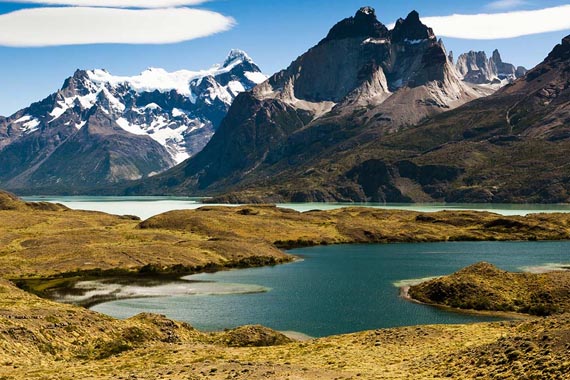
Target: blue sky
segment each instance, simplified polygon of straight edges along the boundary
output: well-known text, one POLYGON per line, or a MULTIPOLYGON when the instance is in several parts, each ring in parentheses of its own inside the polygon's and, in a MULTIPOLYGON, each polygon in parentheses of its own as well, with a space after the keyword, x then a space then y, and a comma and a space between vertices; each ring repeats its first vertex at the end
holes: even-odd
MULTIPOLYGON (((290 62, 324 37, 333 24, 344 18, 353 15, 360 6, 369 5, 375 7, 380 21, 388 25, 416 8, 423 18, 459 14, 501 13, 522 10, 534 10, 565 5, 570 5, 570 1, 540 0, 461 1, 457 0, 401 0, 397 1, 377 0, 282 0, 278 1, 258 0, 212 0, 187 7, 206 11, 202 29, 210 27, 215 14, 226 16, 228 23, 219 29, 229 29, 206 37, 176 43, 154 44, 97 44, 33 47, 0 47, 0 115, 6 116, 54 92, 75 69, 104 68, 117 75, 134 75, 149 67, 162 67, 168 70, 209 68, 213 63, 222 62, 231 48, 239 48, 248 52, 266 74, 271 74, 286 67, 290 62)), ((554 45, 570 32, 563 25, 560 30, 514 38, 503 38, 487 40, 443 37, 446 47, 458 54, 472 49, 490 52, 497 47, 507 62, 532 67, 541 61, 554 45)), ((14 39, 13 32, 2 32, 2 16, 18 10, 45 7, 41 0, 29 0, 38 4, 14 3, 0 0, 0 42, 14 39)), ((536 22, 524 24, 516 23, 511 27, 520 29, 547 26, 553 22, 536 17, 536 22)), ((64 30, 70 18, 51 23, 50 28, 64 30)), ((44 0, 52 7, 63 7, 66 0, 44 0)), ((156 34, 168 39, 166 28, 160 27, 156 34)), ((179 27, 190 36, 194 31, 190 25, 179 27)), ((107 0, 126 3, 131 0, 107 0)), ((69 4, 86 0, 69 0, 69 4)), ((94 30, 88 23, 84 28, 94 30)), ((156 0, 137 0, 143 2, 156 0)))

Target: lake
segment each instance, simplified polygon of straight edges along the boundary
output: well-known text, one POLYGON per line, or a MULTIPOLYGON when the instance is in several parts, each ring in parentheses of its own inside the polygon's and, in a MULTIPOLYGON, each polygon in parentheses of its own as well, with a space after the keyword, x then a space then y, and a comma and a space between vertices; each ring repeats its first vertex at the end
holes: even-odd
POLYGON ((445 275, 476 262, 487 261, 505 270, 518 271, 532 267, 553 266, 570 263, 570 242, 454 242, 444 243, 322 246, 291 251, 303 259, 287 265, 194 275, 187 277, 185 282, 155 287, 131 287, 131 295, 158 296, 114 301, 97 305, 92 309, 119 318, 126 318, 142 312, 160 313, 177 320, 185 321, 202 330, 219 330, 246 324, 262 324, 280 331, 294 331, 317 337, 380 328, 424 324, 443 324, 498 320, 493 318, 451 312, 406 301, 400 297, 398 287, 405 280, 445 275))
MULTIPOLYGON (((195 209, 205 205, 200 201, 204 198, 180 197, 158 197, 154 196, 142 197, 113 197, 91 196, 35 196, 33 197, 23 197, 24 200, 38 202, 42 201, 61 203, 73 209, 90 210, 122 215, 135 215, 143 219, 172 210, 185 209, 195 209)), ((289 208, 301 211, 334 209, 344 207, 368 207, 388 209, 399 209, 426 212, 434 212, 444 210, 470 210, 489 211, 504 215, 525 215, 530 213, 547 212, 570 212, 570 205, 566 204, 554 205, 547 205, 529 204, 525 205, 513 204, 450 204, 440 203, 418 204, 340 203, 286 203, 277 205, 280 207, 289 208)))
MULTIPOLYGON (((510 243, 488 242, 479 243, 458 242, 454 243, 403 244, 316 247, 291 251, 304 259, 293 263, 272 267, 249 269, 191 276, 184 281, 156 284, 80 284, 89 289, 84 297, 111 293, 134 298, 99 304, 92 309, 118 318, 126 318, 141 312, 154 312, 187 322, 202 330, 219 330, 246 324, 261 324, 283 331, 297 331, 313 336, 323 336, 372 329, 409 325, 443 323, 463 323, 497 319, 450 312, 402 300, 397 286, 405 280, 445 275, 479 261, 488 261, 506 270, 520 270, 524 267, 570 263, 570 242, 514 242, 510 243)), ((58 202, 74 209, 92 210, 123 215, 135 215, 144 219, 170 210, 202 208, 201 198, 171 197, 51 197, 24 197, 28 201, 58 202)), ((360 206, 433 212, 443 210, 478 210, 494 212, 505 215, 522 215, 539 212, 570 212, 570 205, 451 204, 370 204, 305 203, 277 205, 301 211, 360 206)))

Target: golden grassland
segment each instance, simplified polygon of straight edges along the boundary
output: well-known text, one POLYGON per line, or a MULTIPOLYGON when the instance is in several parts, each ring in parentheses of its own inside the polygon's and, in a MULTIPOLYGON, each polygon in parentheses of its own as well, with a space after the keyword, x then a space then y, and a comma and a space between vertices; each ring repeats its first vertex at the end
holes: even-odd
MULTIPOLYGON (((260 326, 249 326, 219 333, 204 333, 160 316, 144 314, 125 320, 117 320, 79 307, 52 302, 18 289, 12 282, 0 279, 0 379, 391 379, 475 378, 534 379, 565 379, 570 369, 570 318, 567 313, 521 321, 452 326, 422 326, 364 332, 299 342, 260 326)), ((133 275, 148 273, 179 274, 244 266, 275 264, 291 258, 279 249, 320 244, 478 240, 556 240, 570 238, 570 216, 565 214, 535 215, 527 217, 505 217, 489 213, 465 212, 445 212, 430 214, 357 208, 303 213, 266 206, 236 207, 206 207, 193 211, 174 211, 140 222, 134 218, 68 210, 63 206, 24 203, 6 193, 0 193, 0 277, 13 280, 34 278, 37 292, 70 279, 116 272, 133 275)))

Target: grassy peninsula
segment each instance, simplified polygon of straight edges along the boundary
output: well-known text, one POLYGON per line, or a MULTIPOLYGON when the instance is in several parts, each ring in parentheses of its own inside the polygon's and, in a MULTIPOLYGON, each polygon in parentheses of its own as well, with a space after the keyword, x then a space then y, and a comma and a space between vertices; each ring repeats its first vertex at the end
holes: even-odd
POLYGON ((570 313, 570 270, 555 271, 548 273, 512 273, 501 270, 488 263, 479 263, 463 269, 452 275, 428 281, 410 288, 409 293, 412 298, 430 304, 448 306, 454 308, 470 310, 512 312, 541 316, 564 313, 570 313))

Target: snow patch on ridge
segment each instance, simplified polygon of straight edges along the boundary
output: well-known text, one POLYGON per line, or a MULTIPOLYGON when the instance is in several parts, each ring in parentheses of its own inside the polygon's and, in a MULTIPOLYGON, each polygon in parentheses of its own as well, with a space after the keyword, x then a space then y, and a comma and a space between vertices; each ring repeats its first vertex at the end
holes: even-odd
POLYGON ((245 72, 244 74, 248 80, 249 79, 252 82, 256 84, 260 84, 264 82, 268 79, 268 76, 262 73, 258 72, 245 72))
POLYGON ((13 122, 15 123, 22 123, 30 120, 33 118, 29 115, 24 115, 26 116, 21 117, 18 119, 13 122))
MULTIPOLYGON (((192 127, 188 130, 189 126, 185 124, 180 125, 170 122, 165 116, 159 116, 148 125, 140 125, 132 124, 126 119, 122 117, 117 119, 116 122, 121 128, 130 133, 137 135, 147 135, 151 138, 165 147, 177 164, 191 157, 184 148, 185 134, 203 127, 203 123, 192 127)), ((183 112, 181 115, 185 115, 183 112)))
MULTIPOLYGON (((252 62, 250 58, 244 52, 236 53, 232 60, 232 53, 236 52, 233 49, 224 66, 216 65, 207 70, 196 71, 182 70, 170 72, 160 68, 150 68, 136 76, 115 76, 104 70, 99 69, 87 71, 87 75, 91 81, 97 84, 108 84, 113 87, 117 87, 121 85, 126 85, 138 93, 159 91, 163 92, 175 91, 180 94, 189 97, 194 104, 195 96, 192 91, 191 86, 191 81, 196 81, 197 85, 200 85, 202 79, 208 77, 214 77, 228 73, 237 66, 246 61, 252 62)), ((246 72, 245 75, 252 83, 258 84, 268 79, 264 74, 252 72, 246 72)))
POLYGON ((40 124, 39 120, 35 119, 32 119, 23 124, 23 129, 24 133, 29 134, 39 129, 40 128, 38 128, 40 124))
POLYGON ((375 38, 368 38, 362 42, 364 43, 362 44, 375 44, 379 45, 380 44, 384 44, 388 43, 388 40, 384 38, 379 39, 375 38))

